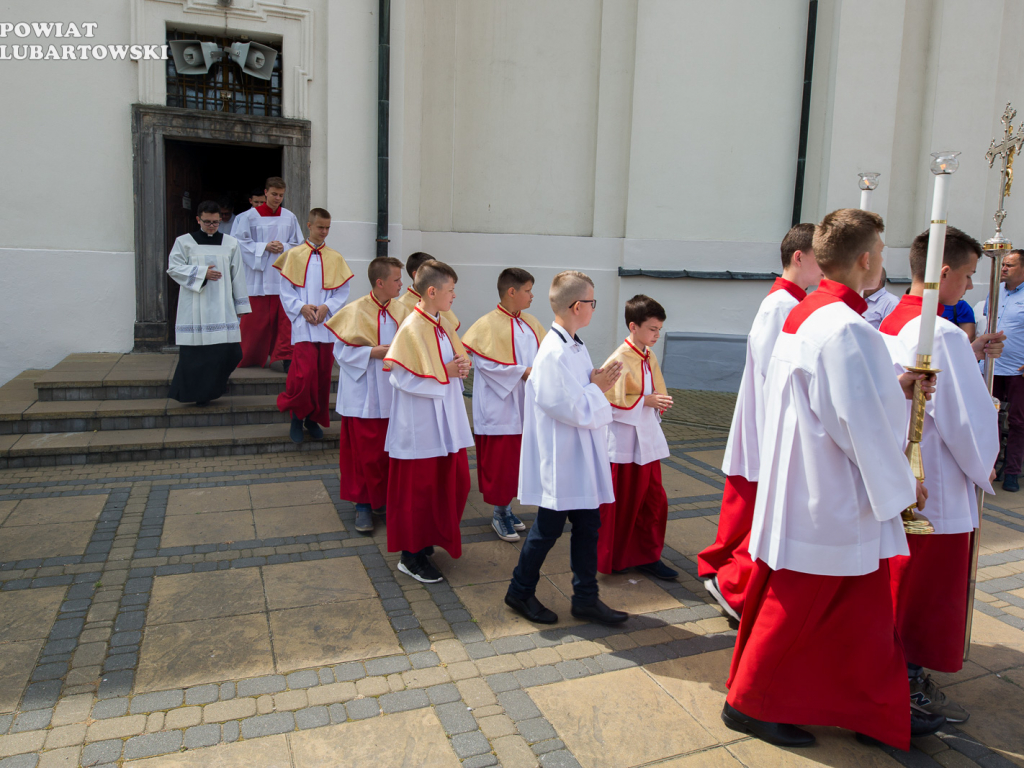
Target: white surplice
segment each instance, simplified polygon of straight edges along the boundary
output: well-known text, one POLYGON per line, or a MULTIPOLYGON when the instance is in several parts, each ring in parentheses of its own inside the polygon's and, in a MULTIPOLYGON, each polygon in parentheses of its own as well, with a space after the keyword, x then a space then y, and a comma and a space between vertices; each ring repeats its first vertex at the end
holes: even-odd
MULTIPOLYGON (((337 411, 341 416, 368 419, 390 418, 394 389, 390 380, 391 373, 383 371, 383 360, 370 358, 371 346, 353 346, 339 340, 334 345, 334 354, 340 369, 337 411)), ((391 315, 381 310, 378 321, 380 345, 389 345, 397 332, 398 327, 391 315)))
POLYGON ((175 329, 175 340, 178 345, 210 345, 240 341, 238 315, 248 313, 251 309, 246 288, 241 253, 237 241, 229 235, 223 236, 221 245, 199 245, 190 233, 177 238, 169 255, 168 275, 183 288, 179 293, 175 329), (207 282, 206 273, 211 267, 223 274, 220 280, 207 282))
MULTIPOLYGON (((392 459, 407 460, 441 457, 473 446, 474 442, 463 397, 463 383, 461 379, 452 378, 449 384, 443 384, 433 378, 417 376, 399 365, 392 365, 390 382, 394 389, 389 424, 384 449, 392 459)), ((447 365, 454 357, 454 350, 446 334, 441 334, 439 340, 442 361, 447 365)))
POLYGON ((776 342, 788 315, 800 300, 784 288, 773 291, 762 301, 749 333, 746 348, 746 359, 723 460, 722 471, 728 476, 740 476, 752 482, 757 482, 759 477, 759 447, 764 421, 764 382, 769 362, 776 342))
POLYGON ((271 266, 279 255, 266 251, 267 244, 276 240, 281 242, 285 251, 302 243, 305 239, 294 214, 283 207, 279 208, 279 216, 264 216, 254 207, 236 216, 231 231, 232 236, 238 240, 245 268, 247 289, 249 296, 278 295, 283 282, 280 273, 271 266))
MULTIPOLYGON (((931 366, 941 371, 937 377, 936 392, 926 404, 921 445, 925 476, 924 484, 929 494, 924 514, 934 526, 936 534, 955 534, 969 532, 979 525, 976 485, 993 494, 989 478, 999 452, 998 413, 978 368, 975 355, 965 332, 942 316, 936 322, 931 366)), ((896 336, 884 335, 895 363, 911 365, 916 359, 921 319, 919 315, 907 322, 896 336)))
POLYGON ((282 278, 280 282, 280 300, 285 312, 292 322, 291 344, 305 342, 334 343, 337 338, 322 324, 312 325, 301 314, 302 307, 307 304, 316 307, 323 305, 328 306, 328 313, 324 321, 329 319, 345 305, 350 291, 349 281, 334 289, 328 290, 323 288, 323 270, 320 253, 312 251, 308 259, 304 287, 295 286, 287 279, 282 278))
POLYGON ((475 354, 467 349, 473 360, 474 375, 472 403, 474 433, 482 435, 514 435, 523 433, 523 400, 526 382, 521 378, 526 369, 532 366, 539 348, 535 334, 525 322, 514 318, 511 322, 516 365, 505 365, 475 354))
MULTIPOLYGON (((906 424, 906 401, 882 335, 841 300, 815 310, 793 333, 780 334, 767 370, 764 432, 760 450, 761 468, 749 547, 751 558, 762 560, 773 569, 832 576, 855 576, 875 572, 881 559, 910 554, 899 513, 916 501, 916 482, 903 453, 906 424)), ((824 280, 815 295, 826 289, 824 280)))
MULTIPOLYGON (((608 426, 608 455, 611 463, 632 463, 643 465, 669 457, 670 453, 665 435, 660 425, 662 417, 656 408, 645 406, 642 399, 631 409, 612 408, 612 421, 608 426)), ((641 369, 643 376, 643 396, 651 394, 655 391, 653 377, 648 366, 642 365, 641 369)))
POLYGON ((520 464, 518 496, 522 504, 540 506, 555 510, 597 509, 601 504, 615 501, 608 454, 607 426, 612 420, 612 407, 598 386, 589 381, 593 366, 587 347, 557 324, 553 324, 542 342, 525 388, 524 422, 520 464))

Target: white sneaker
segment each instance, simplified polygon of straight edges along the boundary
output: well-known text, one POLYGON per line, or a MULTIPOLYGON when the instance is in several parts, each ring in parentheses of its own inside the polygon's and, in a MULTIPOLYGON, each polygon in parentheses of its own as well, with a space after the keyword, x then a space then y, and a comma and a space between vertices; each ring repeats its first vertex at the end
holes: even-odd
POLYGON ((740 616, 730 604, 726 601, 721 592, 717 580, 717 576, 712 576, 704 581, 704 585, 707 590, 716 600, 729 616, 739 622, 740 616))

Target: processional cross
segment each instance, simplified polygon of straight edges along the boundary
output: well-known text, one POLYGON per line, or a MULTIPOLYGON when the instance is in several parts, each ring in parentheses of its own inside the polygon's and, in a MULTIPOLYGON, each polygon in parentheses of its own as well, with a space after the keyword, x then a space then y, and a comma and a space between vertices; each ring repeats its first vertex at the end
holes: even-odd
POLYGON ((1001 118, 1004 128, 1004 138, 998 143, 993 139, 985 156, 990 168, 993 168, 996 160, 1001 158, 1001 175, 999 208, 994 216, 997 225, 996 230, 996 239, 1001 238, 1001 227, 1006 215, 1004 208, 1004 198, 1010 196, 1013 179, 1013 165, 1016 154, 1024 150, 1024 124, 1016 132, 1012 123, 1018 112, 1008 103, 1001 118))

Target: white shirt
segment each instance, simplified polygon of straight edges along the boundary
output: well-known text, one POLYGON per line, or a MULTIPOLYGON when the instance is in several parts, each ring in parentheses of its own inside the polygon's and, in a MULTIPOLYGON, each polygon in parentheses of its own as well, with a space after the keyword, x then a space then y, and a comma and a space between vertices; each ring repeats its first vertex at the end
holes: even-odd
MULTIPOLYGON (((340 368, 337 412, 346 417, 377 419, 390 417, 394 389, 390 380, 390 372, 384 372, 382 359, 370 358, 371 346, 353 346, 339 340, 335 342, 334 354, 340 368)), ((379 338, 382 345, 390 344, 397 332, 398 327, 393 318, 385 311, 381 311, 379 319, 379 338)))
POLYGON ((238 315, 250 312, 251 308, 245 286, 243 266, 237 240, 224 234, 220 245, 198 244, 191 233, 177 238, 169 255, 168 275, 183 288, 179 293, 175 326, 175 344, 190 346, 240 342, 240 333, 238 315), (223 274, 220 280, 210 282, 205 280, 207 272, 212 267, 223 274))
MULTIPOLYGON (((452 378, 449 384, 443 384, 434 379, 418 376, 398 365, 393 365, 389 379, 394 391, 385 448, 390 457, 401 460, 411 460, 444 456, 474 445, 464 400, 462 380, 452 378)), ((442 333, 439 338, 442 361, 446 364, 454 358, 454 351, 447 335, 442 333)))
POLYGON ((282 281, 280 273, 271 266, 279 255, 266 250, 267 244, 276 240, 281 242, 285 251, 302 243, 304 239, 297 220, 293 213, 282 207, 278 216, 262 216, 256 207, 235 216, 231 235, 238 240, 245 266, 247 288, 249 296, 278 295, 282 281))
MULTIPOLYGON (((777 342, 767 371, 764 431, 760 452, 761 468, 749 546, 750 555, 773 568, 831 576, 854 576, 875 572, 881 559, 909 553, 900 513, 916 501, 916 482, 903 451, 907 420, 906 401, 882 335, 842 300, 818 308, 792 332, 785 332, 801 311, 811 309, 813 299, 826 300, 838 284, 825 280, 806 302, 792 312, 777 342)), ((841 294, 856 302, 860 297, 843 285, 841 294)))
MULTIPOLYGON (((656 408, 645 406, 642 400, 630 409, 612 408, 612 421, 608 427, 608 455, 611 463, 631 463, 642 465, 668 457, 670 453, 664 433, 660 425, 661 417, 656 408)), ((654 393, 653 376, 648 365, 643 365, 641 369, 643 377, 643 396, 654 393)))
MULTIPOLYGON (((756 483, 759 476, 759 447, 764 422, 764 388, 765 376, 774 346, 789 313, 800 300, 785 286, 777 288, 773 285, 773 290, 763 300, 755 317, 747 340, 745 364, 723 461, 722 470, 727 476, 739 476, 756 483)), ((802 293, 798 286, 786 281, 787 285, 802 293)))
POLYGON ((883 287, 882 289, 865 298, 869 308, 864 313, 863 318, 870 324, 877 329, 888 314, 892 312, 899 303, 899 299, 883 287))
MULTIPOLYGON (((936 534, 954 534, 970 532, 978 525, 976 485, 993 494, 989 477, 999 452, 998 413, 977 368, 977 361, 965 331, 940 316, 937 320, 931 365, 938 370, 936 392, 926 404, 921 446, 928 500, 923 514, 932 522, 936 534)), ((896 336, 884 335, 894 362, 904 365, 912 364, 916 359, 921 319, 919 314, 904 325, 896 336)))
POLYGON ((522 377, 526 369, 532 366, 539 348, 536 336, 528 324, 517 318, 512 320, 513 340, 517 365, 503 365, 466 350, 473 357, 474 383, 472 400, 474 433, 482 435, 514 435, 522 433, 525 383, 522 377))
POLYGON ((218 225, 218 232, 225 235, 230 235, 232 230, 233 224, 236 217, 233 213, 226 221, 222 220, 218 225))
POLYGON ((554 510, 597 509, 601 504, 615 501, 608 455, 606 426, 612 421, 612 408, 601 389, 589 381, 593 365, 586 347, 557 324, 552 324, 551 331, 542 341, 525 389, 524 421, 520 465, 518 496, 522 504, 542 506, 554 510))
POLYGON ((312 251, 308 260, 304 287, 297 287, 286 279, 282 278, 280 284, 280 300, 285 311, 292 323, 291 343, 307 342, 326 343, 333 343, 336 339, 326 327, 324 323, 340 310, 346 303, 350 289, 349 281, 335 289, 327 290, 323 288, 323 271, 320 254, 316 251, 312 251), (326 305, 329 310, 324 322, 318 325, 311 325, 301 314, 302 307, 307 304, 315 306, 326 305))

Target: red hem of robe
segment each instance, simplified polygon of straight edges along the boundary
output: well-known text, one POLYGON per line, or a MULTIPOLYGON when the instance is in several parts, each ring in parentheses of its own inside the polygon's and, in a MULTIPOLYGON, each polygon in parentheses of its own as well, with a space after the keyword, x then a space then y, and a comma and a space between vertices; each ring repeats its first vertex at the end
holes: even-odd
POLYGON ((954 673, 962 669, 964 636, 966 629, 967 594, 969 578, 970 533, 907 536, 911 556, 899 556, 891 559, 891 586, 895 612, 895 624, 905 652, 907 662, 943 673, 954 673))
POLYGON ((662 484, 661 461, 653 461, 643 465, 632 463, 611 463, 611 473, 616 501, 600 505, 601 522, 597 548, 599 572, 609 574, 613 571, 653 563, 660 560, 664 546, 667 521, 667 497, 662 484))
POLYGON ((909 687, 903 651, 894 626, 888 561, 881 561, 879 569, 870 574, 850 577, 823 576, 769 568, 763 561, 757 561, 747 594, 747 606, 741 620, 730 673, 728 703, 747 716, 766 721, 806 725, 837 726, 865 734, 901 750, 910 749, 910 714, 909 687))
POLYGON ((387 505, 387 547, 390 552, 405 551, 416 552, 429 546, 441 546, 454 558, 460 557, 462 552, 460 524, 470 489, 470 478, 466 448, 458 452, 439 457, 408 460, 389 458, 387 505))
POLYGON ((476 446, 476 469, 479 489, 486 503, 497 506, 508 506, 518 493, 519 469, 522 434, 513 435, 473 435, 476 446))
POLYGON ((716 538, 715 542, 698 555, 698 574, 702 579, 716 575, 722 596, 736 612, 742 614, 745 592, 755 566, 749 554, 749 542, 756 496, 757 484, 737 475, 726 478, 716 538))
POLYGON ((290 412, 296 417, 302 419, 309 418, 324 427, 330 426, 330 398, 331 380, 334 362, 333 344, 318 342, 300 342, 294 345, 292 362, 287 377, 285 391, 278 395, 276 402, 279 412, 290 412))
POLYGON ((279 360, 291 360, 293 355, 291 340, 292 323, 283 309, 279 296, 275 295, 249 296, 251 312, 240 316, 240 332, 243 357, 238 367, 266 367, 268 356, 272 362, 279 360))
POLYGON ((340 416, 340 445, 339 450, 340 498, 358 504, 369 504, 372 509, 378 509, 386 505, 389 462, 389 458, 384 448, 389 420, 385 418, 376 419, 340 416))

